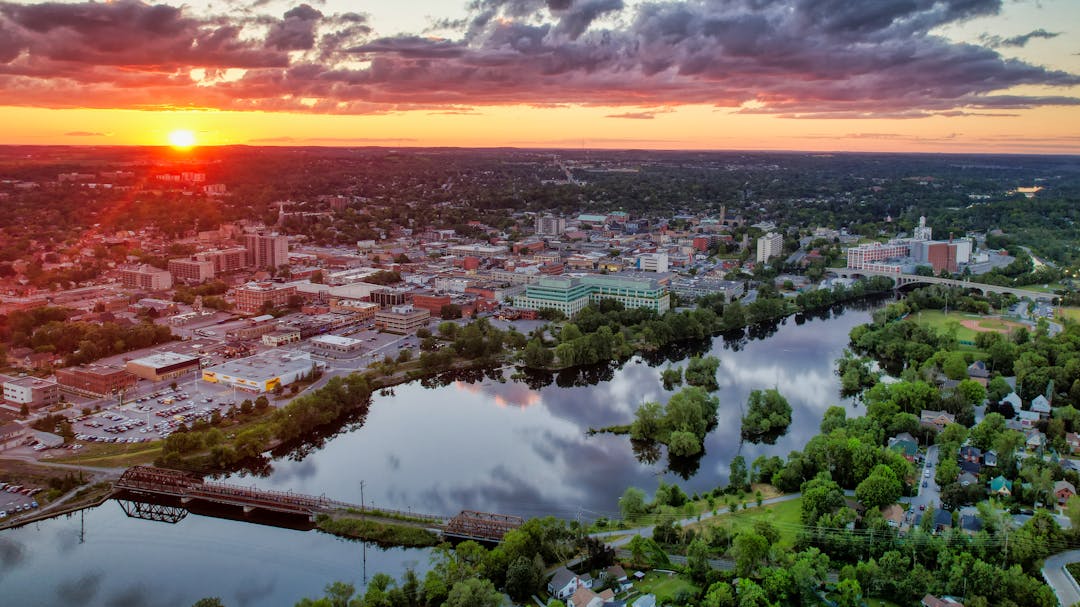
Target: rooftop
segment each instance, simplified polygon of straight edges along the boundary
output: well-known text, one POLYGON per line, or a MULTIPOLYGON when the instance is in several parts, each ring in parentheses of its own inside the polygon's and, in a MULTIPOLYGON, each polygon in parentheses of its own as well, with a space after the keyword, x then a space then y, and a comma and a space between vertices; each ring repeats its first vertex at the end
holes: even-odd
POLYGON ((198 361, 199 357, 172 352, 162 352, 129 361, 129 362, 144 366, 158 368, 172 365, 198 361))
POLYGON ((307 356, 292 355, 284 355, 278 351, 272 351, 265 354, 231 361, 208 369, 209 372, 259 381, 269 380, 291 372, 303 369, 309 369, 313 363, 307 356))

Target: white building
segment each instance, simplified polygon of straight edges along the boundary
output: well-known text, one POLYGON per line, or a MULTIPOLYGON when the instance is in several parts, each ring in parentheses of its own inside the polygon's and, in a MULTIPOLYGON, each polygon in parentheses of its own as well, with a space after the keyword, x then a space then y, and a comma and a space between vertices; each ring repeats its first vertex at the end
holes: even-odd
POLYGON ((639 270, 653 272, 667 272, 669 268, 669 257, 667 252, 657 252, 655 253, 648 253, 639 255, 637 259, 637 265, 639 270))
POLYGON ((781 255, 783 248, 783 235, 776 233, 770 232, 757 239, 757 250, 756 261, 759 263, 767 263, 770 258, 781 255))
POLYGON ((258 393, 274 391, 278 386, 284 387, 297 381, 308 375, 316 368, 322 368, 323 364, 312 360, 305 354, 296 353, 284 354, 280 351, 271 351, 261 355, 230 361, 214 367, 204 369, 202 380, 212 383, 218 383, 258 393))

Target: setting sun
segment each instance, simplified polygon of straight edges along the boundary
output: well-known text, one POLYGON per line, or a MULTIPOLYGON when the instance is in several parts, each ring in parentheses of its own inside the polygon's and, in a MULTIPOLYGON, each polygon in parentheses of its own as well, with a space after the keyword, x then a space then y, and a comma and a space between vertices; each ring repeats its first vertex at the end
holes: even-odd
POLYGON ((176 130, 169 133, 168 137, 170 145, 177 148, 188 148, 193 147, 196 143, 195 134, 189 130, 176 130))

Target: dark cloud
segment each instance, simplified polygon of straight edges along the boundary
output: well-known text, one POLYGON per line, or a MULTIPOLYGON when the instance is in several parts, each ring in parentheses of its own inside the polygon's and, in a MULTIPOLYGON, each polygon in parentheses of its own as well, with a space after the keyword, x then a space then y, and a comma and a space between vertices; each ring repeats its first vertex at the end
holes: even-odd
POLYGON ((1059 36, 1061 32, 1050 32, 1042 28, 1021 35, 1005 38, 1000 36, 984 34, 980 38, 983 43, 993 48, 1006 47, 1024 47, 1033 39, 1052 39, 1059 36))
POLYGON ((306 3, 285 12, 283 20, 274 24, 267 35, 266 40, 267 47, 282 51, 309 50, 314 47, 316 39, 316 28, 323 14, 306 3))
POLYGON ((104 575, 99 572, 91 572, 78 578, 58 583, 56 587, 56 593, 64 605, 83 605, 90 604, 98 592, 104 575))
MULTIPOLYGON (((1002 57, 994 48, 1057 35, 1044 30, 979 44, 953 42, 935 33, 940 27, 1000 12, 1003 0, 807 0, 771 2, 765 0, 679 1, 626 6, 622 0, 473 0, 464 19, 443 23, 458 33, 447 38, 404 35, 371 39, 372 24, 359 13, 327 14, 303 3, 278 18, 246 12, 241 17, 197 16, 185 8, 120 0, 112 3, 0 3, 0 82, 7 104, 54 107, 203 108, 360 114, 407 110, 462 111, 485 105, 522 104, 541 107, 573 104, 637 108, 697 104, 791 117, 918 117, 963 115, 1078 103, 1070 91, 1080 83, 1080 76, 1002 57), (189 72, 195 67, 217 75, 232 67, 243 71, 241 77, 209 77, 194 87, 189 72), (1059 87, 1058 94, 1012 95, 1015 87, 1059 87)), ((647 118, 656 112, 631 110, 611 117, 647 118)))

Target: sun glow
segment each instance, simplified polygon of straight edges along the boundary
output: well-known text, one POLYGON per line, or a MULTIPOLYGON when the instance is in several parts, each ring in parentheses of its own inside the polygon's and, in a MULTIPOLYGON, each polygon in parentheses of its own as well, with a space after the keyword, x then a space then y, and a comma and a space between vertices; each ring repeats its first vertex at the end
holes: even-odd
POLYGON ((194 132, 187 130, 175 130, 169 133, 168 138, 169 142, 172 147, 184 149, 192 147, 196 145, 196 138, 194 132))

